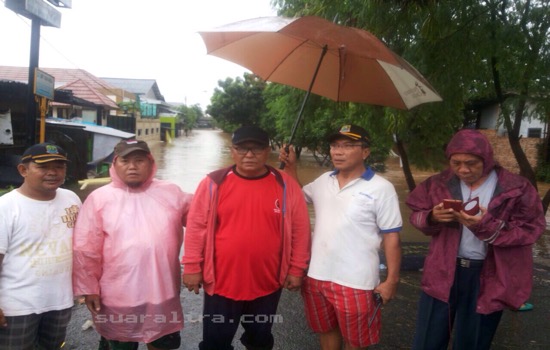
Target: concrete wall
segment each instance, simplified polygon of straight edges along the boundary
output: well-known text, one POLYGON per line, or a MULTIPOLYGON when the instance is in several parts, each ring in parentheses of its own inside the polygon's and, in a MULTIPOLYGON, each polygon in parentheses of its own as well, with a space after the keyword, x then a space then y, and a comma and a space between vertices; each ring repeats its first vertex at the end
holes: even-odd
POLYGON ((136 121, 136 138, 140 140, 147 141, 161 141, 160 132, 161 134, 160 119, 147 119, 137 118, 136 121))
MULTIPOLYGON (((161 116, 160 119, 160 123, 169 125, 170 130, 169 131, 170 137, 174 139, 177 135, 176 134, 176 126, 177 120, 176 116, 161 116)), ((161 134, 161 140, 163 136, 161 134)), ((161 132, 163 132, 162 129, 161 132)))

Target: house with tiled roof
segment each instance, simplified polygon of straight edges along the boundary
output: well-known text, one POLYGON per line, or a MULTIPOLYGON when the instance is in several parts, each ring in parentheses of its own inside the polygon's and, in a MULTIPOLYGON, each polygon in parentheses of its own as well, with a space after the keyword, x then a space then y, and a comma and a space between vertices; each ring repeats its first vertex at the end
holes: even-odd
MULTIPOLYGON (((84 121, 100 125, 113 127, 125 131, 135 133, 137 138, 148 141, 155 141, 160 140, 161 128, 159 118, 159 113, 169 108, 160 92, 156 81, 151 79, 118 79, 117 85, 112 84, 104 79, 97 77, 83 69, 51 68, 41 68, 42 71, 54 77, 56 90, 61 88, 72 92, 75 97, 89 102, 86 106, 66 104, 55 101, 51 101, 48 116, 65 119, 80 118, 84 121), (125 90, 126 85, 132 90, 125 90), (121 84, 124 80, 127 84, 121 84)), ((0 66, 0 81, 10 81, 28 83, 28 67, 0 66)))
MULTIPOLYGON (((88 83, 83 80, 79 79, 61 86, 57 89, 72 91, 73 95, 84 100, 91 102, 97 106, 101 106, 108 110, 114 110, 118 109, 118 105, 111 99, 94 88, 88 83)), ((90 115, 86 115, 86 111, 83 111, 81 116, 84 121, 92 122, 101 125, 102 123, 96 120, 97 116, 95 112, 90 115)), ((65 117, 57 114, 59 111, 54 111, 51 116, 58 117, 65 117)))
MULTIPOLYGON (((55 81, 54 89, 62 88, 65 90, 73 91, 70 87, 74 88, 76 93, 74 95, 88 102, 86 106, 65 104, 53 101, 48 115, 61 118, 78 117, 88 122, 96 123, 98 125, 106 125, 108 115, 116 114, 116 112, 119 108, 116 102, 118 91, 103 80, 82 69, 46 68, 39 69, 54 77, 55 81)), ((0 81, 10 81, 24 83, 28 83, 28 67, 0 66, 0 81)))
MULTIPOLYGON (((122 138, 135 138, 136 117, 117 116, 121 110, 116 101, 135 101, 136 95, 111 86, 99 78, 82 69, 39 68, 40 70, 54 77, 54 101, 49 101, 46 112, 45 135, 41 134, 46 140, 56 142, 68 151, 71 158, 67 175, 69 179, 81 179, 86 177, 88 171, 100 167, 104 153, 112 152, 113 145, 122 138), (128 126, 117 131, 119 125, 128 126), (114 121, 126 121, 123 123, 111 123, 114 121), (114 124, 112 129, 109 124, 114 124)), ((0 66, 0 116, 2 137, 0 141, 0 185, 15 184, 21 180, 17 173, 11 175, 5 172, 13 169, 23 151, 31 142, 35 142, 29 125, 28 108, 28 67, 0 66)), ((160 139, 158 132, 156 140, 160 139)))

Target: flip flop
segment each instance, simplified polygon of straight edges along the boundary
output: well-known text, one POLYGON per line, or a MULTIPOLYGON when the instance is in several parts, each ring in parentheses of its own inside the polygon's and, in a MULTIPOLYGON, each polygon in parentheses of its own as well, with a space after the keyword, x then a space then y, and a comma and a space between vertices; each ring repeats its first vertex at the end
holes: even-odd
POLYGON ((528 302, 524 303, 516 310, 519 311, 528 311, 533 310, 533 305, 530 303, 526 303, 528 302))

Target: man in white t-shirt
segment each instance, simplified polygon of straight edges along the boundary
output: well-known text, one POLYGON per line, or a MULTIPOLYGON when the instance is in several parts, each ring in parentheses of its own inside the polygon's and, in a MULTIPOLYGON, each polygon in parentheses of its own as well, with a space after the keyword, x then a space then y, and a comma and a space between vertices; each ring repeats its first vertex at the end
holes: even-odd
POLYGON ((0 350, 59 349, 63 344, 73 305, 73 298, 71 278, 72 268, 72 237, 73 229, 81 202, 78 196, 71 191, 59 188, 65 181, 67 157, 66 153, 61 147, 50 143, 42 143, 31 146, 25 151, 17 168, 24 180, 21 186, 0 197, 0 350))
MULTIPOLYGON (((325 173, 303 188, 306 201, 315 205, 315 226, 312 238, 312 255, 308 273, 302 288, 308 324, 319 335, 322 349, 341 349, 343 341, 345 350, 362 349, 379 342, 380 320, 377 303, 385 303, 394 298, 398 282, 401 257, 400 239, 399 235, 402 225, 398 198, 393 185, 364 164, 370 153, 370 138, 365 129, 355 125, 344 125, 339 131, 329 137, 331 159, 335 170, 325 173), (379 249, 383 245, 388 269, 386 281, 380 283, 379 270, 379 249), (377 301, 377 296, 381 296, 381 301, 377 301)), ((295 154, 292 149, 288 152, 283 149, 280 154, 280 160, 284 162, 286 172, 297 179, 295 154)))

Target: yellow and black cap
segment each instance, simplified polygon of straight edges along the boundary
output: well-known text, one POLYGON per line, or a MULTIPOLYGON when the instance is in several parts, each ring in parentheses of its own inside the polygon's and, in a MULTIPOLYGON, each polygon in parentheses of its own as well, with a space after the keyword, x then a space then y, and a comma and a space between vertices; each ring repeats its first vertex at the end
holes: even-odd
POLYGON ((66 151, 59 146, 52 143, 39 143, 41 144, 36 144, 26 149, 21 158, 21 163, 25 163, 31 161, 39 164, 54 161, 68 161, 66 151))
POLYGON ((360 141, 365 143, 370 146, 370 137, 367 131, 361 127, 356 125, 351 124, 347 124, 342 126, 337 133, 332 134, 328 137, 328 141, 331 142, 340 137, 345 137, 350 139, 354 141, 360 141))

